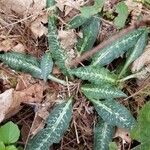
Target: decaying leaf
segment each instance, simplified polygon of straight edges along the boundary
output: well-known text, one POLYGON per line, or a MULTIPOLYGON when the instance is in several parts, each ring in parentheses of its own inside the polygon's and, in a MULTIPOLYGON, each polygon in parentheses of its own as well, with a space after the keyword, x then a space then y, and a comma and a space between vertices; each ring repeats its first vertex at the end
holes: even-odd
POLYGON ((68 30, 59 30, 58 32, 58 36, 61 42, 61 45, 63 49, 67 50, 71 50, 74 46, 77 41, 77 39, 75 31, 72 29, 68 30))
POLYGON ((2 122, 4 120, 5 116, 9 109, 13 101, 13 91, 15 90, 11 89, 8 89, 10 90, 6 90, 4 93, 0 94, 0 122, 2 122))
POLYGON ((121 137, 123 141, 124 141, 130 144, 131 143, 131 139, 129 131, 125 129, 121 128, 117 128, 116 132, 114 136, 114 138, 119 137, 121 137))
POLYGON ((21 91, 16 91, 13 89, 6 90, 4 93, 0 94, 0 122, 1 122, 6 118, 8 118, 17 113, 21 108, 20 104, 24 102, 26 103, 41 102, 43 95, 43 86, 39 84, 34 84, 21 91))
POLYGON ((48 29, 43 25, 46 23, 47 23, 47 15, 44 14, 44 15, 38 17, 32 22, 30 27, 32 32, 36 38, 43 36, 41 35, 46 35, 48 33, 48 29))

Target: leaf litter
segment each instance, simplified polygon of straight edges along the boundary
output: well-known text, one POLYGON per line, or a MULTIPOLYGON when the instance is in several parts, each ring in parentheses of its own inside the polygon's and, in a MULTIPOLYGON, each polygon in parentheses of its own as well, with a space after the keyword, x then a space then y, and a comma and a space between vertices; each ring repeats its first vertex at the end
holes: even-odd
MULTIPOLYGON (((27 52, 35 55, 39 58, 47 48, 45 37, 47 34, 47 15, 45 9, 46 5, 45 0, 39 1, 40 0, 14 1, 13 2, 8 0, 7 2, 1 1, 0 9, 4 11, 5 17, 0 20, 1 27, 9 26, 6 28, 10 30, 10 32, 7 31, 8 36, 10 35, 17 36, 17 34, 23 37, 22 42, 18 41, 18 38, 8 38, 2 39, 2 42, 0 42, 0 51, 6 51, 15 50, 19 52, 27 52), (11 11, 16 12, 12 15, 9 15, 13 12, 11 11), (17 25, 16 21, 21 22, 17 25), (10 17, 13 20, 8 21, 10 17), (9 24, 15 23, 13 26, 9 24), (21 19, 25 20, 22 23, 21 19)), ((12 117, 12 114, 16 114, 14 117, 21 114, 18 113, 22 107, 22 103, 24 105, 35 106, 35 112, 31 113, 29 110, 26 115, 35 113, 34 123, 32 124, 31 118, 24 119, 23 123, 25 123, 24 128, 28 129, 24 143, 25 143, 29 134, 34 135, 40 130, 44 127, 45 120, 48 113, 52 108, 53 104, 58 100, 57 94, 52 98, 44 98, 44 94, 45 88, 43 88, 43 83, 42 84, 28 76, 24 76, 21 72, 21 78, 20 76, 15 87, 11 88, 11 86, 6 86, 5 90, 0 95, 0 101, 4 104, 0 106, 7 106, 2 109, 0 119, 1 122, 7 118, 12 117), (29 121, 30 126, 27 126, 29 121)), ((72 146, 76 149, 92 149, 92 128, 96 120, 96 115, 92 112, 93 109, 80 92, 77 86, 73 87, 68 87, 70 91, 76 94, 76 101, 74 105, 74 109, 73 120, 68 131, 61 142, 61 149, 70 149, 72 146)), ((70 18, 79 12, 80 7, 88 3, 82 0, 71 1, 65 0, 57 0, 57 6, 60 11, 64 12, 63 20, 66 22, 67 18, 71 19, 70 18)), ((77 38, 78 31, 59 29, 59 38, 63 47, 73 56, 70 57, 75 58, 75 53, 74 46, 76 42, 77 38)), ((140 66, 145 66, 149 67, 149 60, 148 56, 149 52, 148 47, 143 54, 134 62, 132 66, 132 70, 137 71, 143 68, 140 66)), ((103 37, 102 36, 97 40, 101 42, 106 39, 106 36, 110 36, 118 30, 113 26, 112 20, 107 22, 104 21, 102 29, 103 37)), ((137 16, 141 15, 143 8, 140 3, 135 3, 139 5, 134 5, 129 1, 127 5, 132 16, 131 24, 136 20, 137 16), (128 5, 132 5, 130 9, 128 5), (136 12, 138 7, 139 12, 136 12)), ((60 97, 65 97, 68 93, 69 90, 54 83, 50 83, 48 86, 49 91, 53 91, 49 87, 53 88, 58 92, 60 97)), ((122 131, 117 131, 116 135, 129 142, 131 141, 125 137, 126 132, 122 131)), ((143 100, 141 103, 136 101, 133 105, 139 104, 139 106, 143 105, 143 100)), ((117 2, 111 2, 111 8, 113 8, 113 5, 117 2)), ((3 81, 8 84, 8 81, 6 82, 6 78, 3 78, 3 81)), ((59 19, 59 24, 65 25, 59 19)), ((129 107, 130 103, 125 103, 126 106, 129 107)), ((59 147, 58 145, 54 145, 54 149, 59 147)), ((134 88, 130 91, 132 92, 136 89, 134 88)), ((61 74, 58 70, 57 75, 61 74)), ((18 77, 18 73, 14 75, 18 77)), ((138 97, 132 97, 135 99, 138 97)), ((48 95, 46 92, 46 97, 48 95)), ((47 86, 44 85, 47 89, 47 86)), ((3 28, 5 32, 5 28, 3 28)))

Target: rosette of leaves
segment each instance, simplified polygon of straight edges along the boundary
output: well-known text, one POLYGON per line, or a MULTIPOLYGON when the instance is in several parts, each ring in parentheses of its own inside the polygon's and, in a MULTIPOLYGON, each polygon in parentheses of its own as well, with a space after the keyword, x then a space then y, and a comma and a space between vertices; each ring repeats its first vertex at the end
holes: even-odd
POLYGON ((57 105, 50 114, 47 120, 46 124, 46 128, 43 129, 39 132, 31 139, 29 141, 26 146, 25 150, 49 150, 50 146, 54 143, 59 143, 63 135, 69 126, 70 120, 71 122, 72 112, 72 99, 70 98, 67 102, 63 102, 63 103, 57 105))

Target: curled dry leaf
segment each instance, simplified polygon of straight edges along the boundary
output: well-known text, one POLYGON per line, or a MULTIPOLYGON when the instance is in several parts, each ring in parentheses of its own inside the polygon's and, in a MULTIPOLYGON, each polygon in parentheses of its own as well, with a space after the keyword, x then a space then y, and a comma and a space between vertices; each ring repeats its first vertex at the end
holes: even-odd
POLYGON ((5 119, 10 117, 17 113, 21 108, 20 104, 25 102, 26 103, 40 103, 43 97, 43 86, 39 84, 34 84, 21 91, 16 91, 13 89, 6 90, 4 93, 0 94, 0 122, 1 122, 5 119))
POLYGON ((116 132, 114 136, 114 138, 118 137, 122 138, 122 140, 130 144, 132 140, 131 139, 129 131, 128 131, 125 129, 121 128, 117 128, 116 132))
POLYGON ((43 36, 41 35, 46 35, 48 33, 48 29, 43 25, 46 24, 48 19, 47 20, 47 15, 45 14, 43 15, 42 15, 36 18, 31 24, 30 28, 32 32, 36 38, 43 36))
POLYGON ((13 99, 13 91, 15 90, 12 89, 8 89, 10 90, 6 90, 4 93, 0 94, 0 122, 2 122, 4 120, 5 116, 7 113, 12 103, 13 99))
POLYGON ((0 51, 5 51, 6 52, 12 50, 18 52, 24 52, 25 50, 25 48, 23 44, 19 42, 18 42, 16 38, 12 38, 10 39, 6 39, 1 41, 0 44, 0 51))

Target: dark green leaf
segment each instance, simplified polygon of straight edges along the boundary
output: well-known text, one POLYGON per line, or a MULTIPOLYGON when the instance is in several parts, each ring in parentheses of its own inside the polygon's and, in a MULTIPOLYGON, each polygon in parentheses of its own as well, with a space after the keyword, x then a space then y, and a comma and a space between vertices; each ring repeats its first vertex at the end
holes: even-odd
POLYGON ((102 119, 109 124, 113 126, 115 126, 123 128, 132 129, 136 122, 135 121, 135 120, 129 111, 124 106, 113 100, 106 100, 102 101, 91 99, 89 100, 92 101, 97 112, 102 119))
POLYGON ((11 122, 9 122, 4 125, 0 127, 0 140, 5 144, 10 144, 14 143, 18 141, 20 135, 20 131, 17 125, 10 121, 11 122))
POLYGON ((56 107, 50 114, 47 121, 47 125, 46 128, 43 129, 31 139, 27 145, 26 150, 49 150, 49 147, 54 143, 58 143, 61 139, 64 133, 67 129, 71 120, 72 112, 72 100, 70 99, 66 102, 62 103, 57 106, 56 107))
MULTIPOLYGON (((66 66, 68 56, 66 51, 63 49, 62 48, 59 40, 58 37, 56 22, 56 18, 57 12, 56 14, 56 9, 54 9, 50 16, 48 18, 48 41, 49 49, 51 53, 51 55, 56 64, 66 76, 67 75, 69 74, 68 68, 66 66)), ((56 0, 47 0, 47 5, 51 7, 54 7, 55 1, 56 0), (49 2, 50 1, 52 2, 49 2)))
POLYGON ((48 77, 48 75, 52 72, 53 66, 53 61, 51 57, 51 54, 49 53, 45 53, 42 57, 40 66, 41 68, 42 74, 42 78, 46 81, 48 77))
POLYGON ((115 129, 114 127, 110 125, 105 122, 100 120, 97 124, 94 131, 94 150, 109 150, 109 142, 113 141, 112 140, 112 139, 115 129))
POLYGON ((117 98, 122 97, 126 97, 128 96, 116 87, 109 84, 98 85, 86 84, 87 85, 83 85, 81 88, 82 92, 84 93, 87 98, 92 99, 102 99, 117 98))
POLYGON ((95 42, 97 37, 100 30, 100 25, 101 21, 100 20, 99 15, 95 15, 97 16, 94 16, 90 19, 86 23, 82 25, 83 37, 84 38, 80 38, 78 41, 77 46, 77 50, 78 50, 80 54, 85 51, 90 50, 93 46, 95 42))
POLYGON ((93 66, 99 65, 103 66, 108 64, 112 62, 115 59, 122 55, 128 50, 133 47, 134 47, 134 46, 141 35, 145 30, 145 28, 139 28, 139 29, 132 31, 129 33, 121 37, 117 40, 113 42, 106 47, 104 48, 99 52, 94 55, 92 63, 93 66))
POLYGON ((81 67, 74 69, 73 68, 70 72, 71 74, 76 76, 82 79, 83 80, 87 80, 91 82, 96 84, 107 83, 115 84, 117 78, 115 74, 111 73, 110 72, 110 71, 105 68, 101 67, 95 67, 97 66, 93 67, 91 66, 87 66, 85 67, 81 67))
POLYGON ((134 48, 131 52, 127 59, 125 64, 119 75, 119 79, 125 72, 126 74, 126 71, 130 64, 142 54, 144 49, 145 49, 148 39, 148 34, 147 29, 141 36, 138 40, 134 48))
POLYGON ((116 11, 118 14, 119 15, 115 18, 114 23, 119 29, 125 26, 125 23, 127 18, 129 14, 127 5, 123 2, 119 2, 116 6, 116 11))

